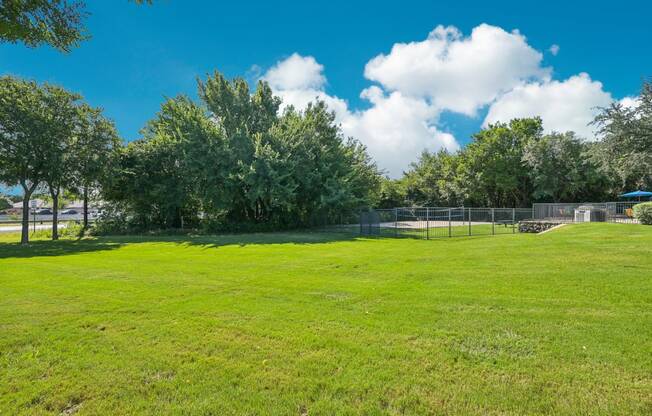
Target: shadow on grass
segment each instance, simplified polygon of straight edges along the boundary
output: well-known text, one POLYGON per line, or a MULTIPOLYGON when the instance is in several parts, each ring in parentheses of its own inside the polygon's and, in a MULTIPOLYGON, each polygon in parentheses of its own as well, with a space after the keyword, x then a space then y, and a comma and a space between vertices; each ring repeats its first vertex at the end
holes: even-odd
POLYGON ((320 244, 344 241, 353 241, 359 238, 358 234, 351 233, 327 232, 304 230, 285 232, 269 232, 234 234, 208 235, 147 235, 113 236, 103 236, 98 238, 99 241, 121 244, 147 243, 158 242, 194 246, 202 246, 206 248, 216 248, 224 246, 270 245, 279 244, 320 244))
POLYGON ((60 256, 91 252, 111 250, 119 248, 122 244, 113 242, 103 241, 92 239, 84 240, 70 240, 48 241, 34 241, 23 247, 20 243, 0 243, 0 259, 15 258, 28 258, 37 257, 60 256))
POLYGON ((208 249, 235 245, 243 247, 249 245, 296 244, 321 244, 345 241, 353 241, 361 236, 351 233, 308 231, 295 231, 293 232, 281 232, 238 234, 210 235, 139 235, 117 236, 103 236, 76 240, 64 239, 57 241, 38 240, 30 242, 28 246, 23 246, 18 243, 6 243, 0 242, 0 259, 15 258, 22 258, 71 255, 82 253, 114 250, 128 244, 153 243, 171 243, 189 246, 198 246, 208 249))

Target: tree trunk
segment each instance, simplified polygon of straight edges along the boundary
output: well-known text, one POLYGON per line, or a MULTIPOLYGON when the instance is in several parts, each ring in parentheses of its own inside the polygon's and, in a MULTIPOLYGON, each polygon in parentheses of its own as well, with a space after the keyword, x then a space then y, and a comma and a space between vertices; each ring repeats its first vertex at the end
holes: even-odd
POLYGON ((88 227, 88 188, 84 186, 83 193, 83 230, 85 231, 88 227))
POLYGON ((29 199, 30 196, 25 189, 23 201, 22 223, 21 240, 21 245, 25 245, 29 243, 29 199))
POLYGON ((21 183, 24 192, 23 199, 22 225, 21 234, 21 244, 25 245, 29 243, 29 218, 30 210, 29 201, 33 192, 35 188, 34 184, 30 189, 25 182, 21 183))
POLYGON ((53 215, 52 220, 52 240, 55 241, 59 239, 58 232, 58 206, 60 189, 56 188, 50 187, 50 192, 53 202, 53 206, 52 211, 53 215))

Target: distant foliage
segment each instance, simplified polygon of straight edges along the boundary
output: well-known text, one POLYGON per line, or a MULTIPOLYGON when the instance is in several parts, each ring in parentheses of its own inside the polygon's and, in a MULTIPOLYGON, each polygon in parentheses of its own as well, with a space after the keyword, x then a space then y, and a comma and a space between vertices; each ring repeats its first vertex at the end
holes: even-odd
POLYGON ((405 192, 403 205, 458 206, 464 205, 483 206, 526 207, 537 201, 558 201, 587 195, 599 188, 601 181, 596 177, 595 168, 585 160, 586 145, 570 133, 544 135, 541 118, 514 119, 509 123, 497 123, 486 128, 474 135, 471 143, 457 153, 442 151, 435 153, 424 152, 417 162, 413 163, 410 170, 398 181, 405 192))
MULTIPOLYGON (((144 127, 141 138, 123 146, 111 121, 83 102, 82 98, 61 88, 8 76, 0 77, 0 183, 22 186, 24 202, 38 190, 47 190, 55 208, 62 204, 61 198, 82 198, 85 204, 94 196, 107 202, 110 209, 104 211, 95 228, 99 233, 123 233, 179 230, 222 231, 260 231, 324 225, 350 221, 363 207, 430 206, 477 206, 528 207, 534 202, 596 201, 615 198, 627 190, 652 188, 652 84, 645 83, 636 105, 626 108, 617 103, 601 111, 595 121, 601 140, 592 143, 575 136, 573 132, 544 134, 541 118, 528 118, 490 125, 475 134, 469 144, 457 152, 424 152, 400 180, 384 178, 362 144, 345 135, 324 103, 317 101, 300 112, 291 107, 279 114, 281 102, 266 83, 260 81, 253 92, 242 78, 229 81, 218 72, 199 83, 199 101, 182 96, 165 100, 156 116, 144 127)), ((28 208, 23 211, 23 243, 28 242, 28 208)), ((639 208, 644 223, 648 208, 639 208)))
POLYGON ((599 141, 589 142, 571 132, 544 134, 540 118, 518 119, 488 126, 475 134, 469 144, 456 153, 450 153, 444 150, 436 153, 424 152, 401 179, 383 181, 379 196, 379 206, 485 206, 526 207, 536 202, 591 202, 617 199, 619 194, 637 189, 652 189, 652 82, 645 82, 636 106, 624 107, 619 102, 601 110, 594 123, 598 131, 599 141))
POLYGON ((648 225, 652 225, 652 202, 644 202, 646 203, 641 203, 634 206, 633 209, 634 213, 634 217, 642 224, 648 225))

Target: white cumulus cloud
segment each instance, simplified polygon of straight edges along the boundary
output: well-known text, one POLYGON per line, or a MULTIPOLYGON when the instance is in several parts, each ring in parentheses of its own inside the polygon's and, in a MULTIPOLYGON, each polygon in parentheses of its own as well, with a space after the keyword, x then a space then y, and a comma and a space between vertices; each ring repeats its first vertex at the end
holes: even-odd
POLYGON ((604 91, 601 82, 592 80, 588 74, 582 73, 562 81, 551 81, 536 83, 531 83, 517 87, 502 96, 490 107, 484 122, 484 126, 498 121, 507 122, 514 118, 541 116, 545 130, 563 132, 571 130, 588 139, 594 139, 594 128, 589 125, 598 111, 598 107, 608 106, 613 100, 610 94, 604 91))
POLYGON ((319 89, 323 87, 326 81, 323 71, 324 67, 316 61, 314 57, 310 56, 303 57, 295 52, 289 57, 279 62, 267 71, 264 78, 270 85, 274 89, 284 90, 305 89, 319 89))
POLYGON ((516 31, 510 33, 498 27, 482 24, 473 29, 470 37, 464 37, 456 27, 437 26, 424 41, 395 44, 388 55, 379 55, 368 62, 365 68, 365 76, 370 80, 379 82, 383 87, 391 91, 398 91, 407 95, 429 98, 437 107, 473 116, 477 109, 491 102, 500 94, 520 85, 524 80, 549 78, 550 69, 541 67, 542 54, 527 44, 525 37, 516 31))
POLYGON ((361 96, 371 102, 372 106, 367 110, 353 113, 343 121, 342 127, 345 134, 357 138, 366 145, 370 153, 382 168, 386 169, 391 176, 396 177, 400 175, 410 162, 415 160, 417 156, 425 149, 435 151, 444 148, 452 151, 457 150, 459 146, 453 135, 438 130, 436 126, 439 116, 439 111, 422 99, 406 96, 399 92, 393 92, 386 96, 380 88, 372 87, 363 91, 361 96))
POLYGON ((373 86, 362 91, 361 96, 372 104, 370 109, 362 111, 350 110, 346 101, 325 92, 326 78, 323 74, 323 67, 312 57, 304 57, 294 54, 288 58, 275 64, 262 78, 269 82, 275 93, 283 99, 283 107, 291 105, 298 109, 302 109, 317 99, 325 102, 331 111, 335 112, 337 122, 341 124, 344 134, 356 138, 366 145, 370 153, 378 163, 380 167, 393 177, 398 177, 423 149, 436 150, 443 148, 454 150, 460 148, 452 135, 438 130, 435 126, 440 112, 432 105, 422 98, 406 96, 399 92, 393 92, 388 95, 378 86, 373 86))
MULTIPOLYGON (((327 81, 323 66, 313 57, 295 53, 268 69, 262 76, 283 100, 283 106, 291 105, 300 110, 316 99, 323 100, 334 113, 345 134, 355 137, 367 146, 372 157, 393 177, 398 177, 423 150, 460 149, 454 136, 441 128, 440 117, 444 110, 475 117, 480 109, 488 109, 484 125, 498 121, 508 121, 516 117, 542 116, 546 131, 563 131, 572 130, 589 139, 593 137, 592 127, 588 125, 596 113, 596 107, 608 106, 613 101, 600 82, 591 79, 588 74, 580 73, 563 81, 551 80, 552 68, 543 66, 543 54, 532 47, 521 33, 482 23, 466 36, 453 26, 437 26, 425 40, 394 44, 388 53, 377 55, 366 64, 363 75, 375 84, 363 90, 359 96, 370 103, 368 110, 351 109, 347 101, 326 91, 327 81)), ((621 101, 624 105, 634 105, 636 98, 627 97, 621 101)), ((559 45, 553 45, 547 50, 555 56, 559 51, 559 45)))

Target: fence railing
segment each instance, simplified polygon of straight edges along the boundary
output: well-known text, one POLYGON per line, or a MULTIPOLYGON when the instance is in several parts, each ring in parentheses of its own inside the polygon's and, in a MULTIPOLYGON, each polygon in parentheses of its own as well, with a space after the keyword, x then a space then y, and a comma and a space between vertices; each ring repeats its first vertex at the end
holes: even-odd
POLYGON ((532 217, 532 210, 519 208, 477 208, 455 207, 402 207, 400 208, 371 210, 362 212, 360 216, 360 234, 394 237, 407 237, 427 239, 447 237, 482 235, 509 234, 518 232, 518 222, 532 217))
POLYGON ((594 203, 590 202, 576 203, 537 203, 533 205, 532 214, 533 219, 551 221, 563 223, 582 222, 586 222, 590 221, 597 222, 635 223, 639 222, 634 218, 633 211, 633 207, 641 202, 627 201, 629 202, 606 202, 594 203))

